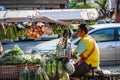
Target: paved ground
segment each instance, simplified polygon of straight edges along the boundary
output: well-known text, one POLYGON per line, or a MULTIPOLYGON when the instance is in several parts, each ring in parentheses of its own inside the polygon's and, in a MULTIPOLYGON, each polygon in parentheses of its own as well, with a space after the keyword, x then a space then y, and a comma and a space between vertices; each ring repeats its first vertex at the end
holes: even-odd
POLYGON ((108 70, 114 73, 115 72, 116 73, 120 73, 120 66, 101 66, 101 69, 106 70, 108 70))
POLYGON ((9 42, 3 43, 3 47, 4 51, 7 49, 11 49, 15 46, 13 45, 19 45, 20 48, 26 53, 31 53, 32 48, 38 44, 42 43, 44 41, 18 41, 16 42, 9 42))

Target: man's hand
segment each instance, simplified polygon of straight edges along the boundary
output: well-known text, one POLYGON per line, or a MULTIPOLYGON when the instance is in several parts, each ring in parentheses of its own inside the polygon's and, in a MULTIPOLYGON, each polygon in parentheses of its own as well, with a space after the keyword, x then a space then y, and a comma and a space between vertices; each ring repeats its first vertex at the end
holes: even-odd
POLYGON ((72 62, 70 63, 75 64, 75 59, 70 59, 69 62, 72 62))
POLYGON ((82 59, 82 58, 79 53, 78 54, 75 50, 73 52, 72 50, 72 55, 71 58, 75 61, 73 62, 77 62, 82 59))
POLYGON ((76 59, 77 58, 76 55, 78 53, 74 50, 73 52, 72 50, 72 53, 71 57, 76 59))

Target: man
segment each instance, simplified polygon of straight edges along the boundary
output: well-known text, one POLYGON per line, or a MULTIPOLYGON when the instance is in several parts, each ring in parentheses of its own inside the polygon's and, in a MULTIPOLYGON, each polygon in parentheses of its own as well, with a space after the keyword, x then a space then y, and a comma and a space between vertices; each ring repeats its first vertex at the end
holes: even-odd
POLYGON ((88 71, 92 68, 95 68, 99 66, 100 62, 99 61, 99 50, 95 40, 90 36, 88 34, 88 30, 86 24, 83 24, 79 25, 79 26, 77 34, 79 38, 80 37, 81 39, 76 49, 74 50, 76 51, 78 56, 79 56, 79 60, 74 64, 75 66, 75 71, 71 76, 72 80, 80 80, 80 77, 84 75, 85 73, 90 72, 88 71))

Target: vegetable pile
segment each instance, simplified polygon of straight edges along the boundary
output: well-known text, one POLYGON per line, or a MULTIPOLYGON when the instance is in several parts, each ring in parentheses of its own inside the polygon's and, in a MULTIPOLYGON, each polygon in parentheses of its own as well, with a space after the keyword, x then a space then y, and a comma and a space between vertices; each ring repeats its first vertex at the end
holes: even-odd
POLYGON ((0 63, 1 65, 6 64, 4 65, 12 64, 10 65, 21 64, 27 64, 25 63, 30 64, 39 64, 40 63, 40 59, 39 59, 38 55, 35 55, 31 54, 25 55, 23 51, 22 51, 18 45, 16 45, 12 48, 14 49, 9 49, 5 51, 6 52, 2 54, 2 58, 0 58, 0 63))

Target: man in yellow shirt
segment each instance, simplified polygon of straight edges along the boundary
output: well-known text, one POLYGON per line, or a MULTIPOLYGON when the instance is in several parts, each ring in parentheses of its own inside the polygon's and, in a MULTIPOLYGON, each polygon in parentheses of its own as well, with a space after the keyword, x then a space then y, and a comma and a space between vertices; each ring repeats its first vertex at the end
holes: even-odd
POLYGON ((99 66, 100 62, 99 57, 99 50, 95 40, 90 36, 88 34, 88 30, 86 24, 83 24, 79 25, 79 26, 77 34, 79 38, 80 37, 81 39, 76 49, 74 50, 78 53, 76 54, 79 55, 79 60, 74 64, 75 66, 75 72, 71 75, 72 79, 73 80, 80 80, 80 77, 84 75, 85 73, 90 72, 88 71, 92 68, 95 68, 99 66))

